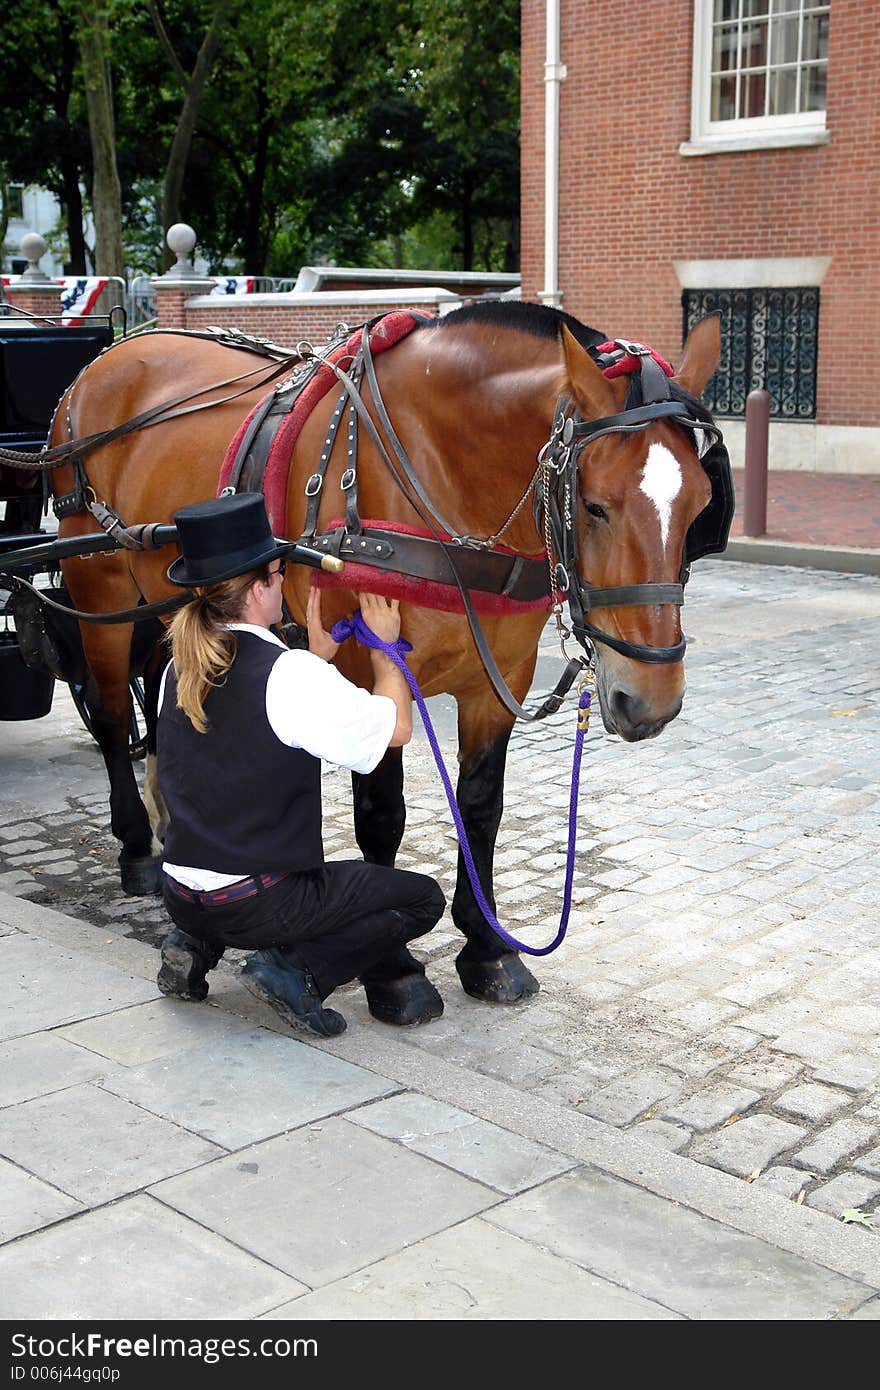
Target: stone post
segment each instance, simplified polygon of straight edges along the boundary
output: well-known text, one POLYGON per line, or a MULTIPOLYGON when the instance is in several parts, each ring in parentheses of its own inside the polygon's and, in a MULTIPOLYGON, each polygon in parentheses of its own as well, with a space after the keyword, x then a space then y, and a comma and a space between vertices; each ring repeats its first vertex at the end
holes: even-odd
POLYGON ((164 275, 151 277, 157 299, 157 327, 162 328, 183 328, 187 327, 186 314, 186 302, 192 296, 209 293, 214 286, 215 281, 199 276, 194 269, 190 258, 196 242, 196 235, 193 229, 186 224, 178 223, 169 228, 166 239, 168 245, 177 258, 175 263, 164 275))
POLYGON ((42 237, 34 233, 26 233, 20 241, 20 250, 29 262, 27 269, 21 274, 18 280, 6 286, 6 296, 11 305, 35 316, 49 318, 60 318, 62 288, 40 269, 38 262, 47 250, 47 244, 42 237))

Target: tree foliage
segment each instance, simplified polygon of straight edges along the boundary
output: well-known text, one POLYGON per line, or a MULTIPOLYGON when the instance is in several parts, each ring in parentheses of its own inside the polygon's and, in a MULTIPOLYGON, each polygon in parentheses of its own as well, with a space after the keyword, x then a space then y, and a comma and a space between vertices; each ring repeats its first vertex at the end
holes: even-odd
POLYGON ((236 265, 256 273, 291 274, 305 261, 499 269, 515 267, 518 237, 518 4, 513 0, 299 0, 266 0, 258 9, 240 0, 56 0, 37 19, 20 7, 11 14, 0 59, 0 137, 9 179, 52 188, 66 212, 73 269, 85 269, 79 187, 91 188, 99 167, 106 171, 106 135, 112 134, 127 264, 143 270, 160 270, 164 227, 174 220, 190 221, 198 233, 200 251, 216 270, 236 265), (105 16, 109 43, 104 91, 113 108, 89 133, 86 73, 82 60, 83 12, 105 16))

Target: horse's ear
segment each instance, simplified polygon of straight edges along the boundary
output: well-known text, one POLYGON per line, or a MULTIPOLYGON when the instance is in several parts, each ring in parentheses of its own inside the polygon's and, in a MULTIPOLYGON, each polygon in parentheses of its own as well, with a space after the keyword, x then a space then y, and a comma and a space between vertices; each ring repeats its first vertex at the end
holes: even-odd
POLYGON ((681 362, 674 378, 682 387, 695 397, 699 397, 718 366, 721 352, 721 338, 720 315, 713 313, 699 321, 692 329, 685 342, 681 362))
POLYGON ((612 383, 605 378, 601 370, 593 361, 589 354, 576 339, 564 323, 562 329, 562 339, 569 390, 586 418, 594 419, 613 414, 618 410, 618 403, 612 383))

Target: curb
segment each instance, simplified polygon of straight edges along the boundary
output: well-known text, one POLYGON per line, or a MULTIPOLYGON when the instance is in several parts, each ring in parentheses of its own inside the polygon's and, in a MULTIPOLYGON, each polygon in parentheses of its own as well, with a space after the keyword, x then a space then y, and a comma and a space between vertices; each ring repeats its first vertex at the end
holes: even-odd
POLYGON ((712 558, 825 570, 880 576, 880 550, 830 545, 815 545, 779 540, 768 537, 738 537, 729 539, 726 551, 712 558))

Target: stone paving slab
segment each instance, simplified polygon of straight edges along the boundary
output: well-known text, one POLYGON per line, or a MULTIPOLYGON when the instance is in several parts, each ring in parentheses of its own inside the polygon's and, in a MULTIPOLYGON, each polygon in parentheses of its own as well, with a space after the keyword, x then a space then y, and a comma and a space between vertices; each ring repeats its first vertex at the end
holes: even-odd
POLYGON ((0 1158, 0 1244, 83 1211, 82 1204, 48 1184, 41 1181, 10 1162, 0 1158))
POLYGON ((0 939, 0 1041, 87 1018, 102 1013, 111 997, 116 1008, 155 998, 155 987, 142 980, 126 977, 112 967, 98 964, 73 952, 66 952, 60 967, 49 975, 43 970, 40 944, 20 933, 0 939))
POLYGON ((390 1141, 339 1118, 330 1118, 240 1151, 200 1170, 152 1188, 153 1195, 313 1288, 339 1279, 435 1232, 486 1209, 498 1201, 498 1194, 390 1141))
POLYGON ((109 1073, 101 1084, 109 1091, 231 1150, 379 1097, 397 1088, 388 1080, 289 1037, 254 1028, 227 1038, 216 1045, 195 1048, 133 1068, 109 1073))
POLYGON ((462 1174, 507 1194, 515 1194, 574 1167, 574 1161, 547 1148, 466 1113, 413 1093, 392 1097, 352 1112, 347 1118, 373 1132, 397 1140, 413 1151, 434 1159, 462 1174))
POLYGON ((147 1196, 140 1194, 0 1248, 0 1317, 10 1320, 181 1320, 253 1318, 302 1292, 303 1285, 147 1196))
POLYGON ((101 1069, 105 1072, 115 1069, 113 1063, 134 1066, 204 1044, 215 1044, 249 1028, 249 1024, 209 1005, 195 1007, 190 1003, 159 997, 149 1002, 56 1030, 54 1037, 62 1038, 106 1059, 101 1069))
POLYGON ((82 1050, 54 1033, 35 1033, 0 1044, 0 1108, 100 1077, 107 1069, 106 1061, 82 1050))
POLYGON ((671 1320, 680 1316, 656 1302, 646 1299, 505 1231, 494 1228, 478 1217, 431 1237, 364 1270, 264 1315, 262 1321, 311 1320, 480 1320, 614 1320, 671 1320))
POLYGON ((162 1178, 203 1163, 223 1152, 218 1146, 88 1083, 0 1110, 0 1152, 28 1171, 85 1204, 96 1205, 140 1189, 162 1178))
POLYGON ((720 1225, 696 1218, 694 1214, 600 1173, 578 1170, 487 1213, 485 1219, 593 1272, 693 1319, 743 1320, 826 1319, 847 1316, 868 1301, 870 1293, 864 1286, 818 1268, 764 1243, 731 1232, 720 1225))

